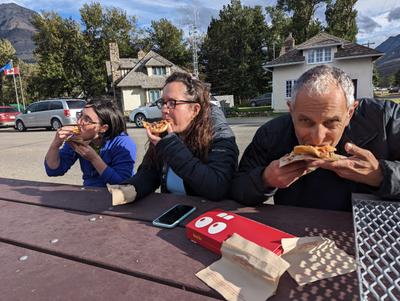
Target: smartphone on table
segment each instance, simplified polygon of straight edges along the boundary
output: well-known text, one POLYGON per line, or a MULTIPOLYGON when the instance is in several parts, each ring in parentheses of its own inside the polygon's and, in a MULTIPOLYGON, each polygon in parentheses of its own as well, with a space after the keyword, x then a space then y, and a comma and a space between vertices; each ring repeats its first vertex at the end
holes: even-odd
POLYGON ((186 205, 178 204, 169 209, 160 216, 154 220, 152 221, 153 225, 160 227, 168 228, 172 228, 176 226, 189 215, 194 211, 196 210, 196 207, 190 205, 186 205))

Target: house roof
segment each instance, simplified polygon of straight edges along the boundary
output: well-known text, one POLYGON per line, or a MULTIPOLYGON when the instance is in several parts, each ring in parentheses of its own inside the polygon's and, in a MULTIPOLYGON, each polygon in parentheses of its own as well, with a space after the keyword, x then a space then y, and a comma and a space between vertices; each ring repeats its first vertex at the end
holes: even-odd
POLYGON ((348 58, 362 56, 374 56, 379 57, 383 55, 384 55, 384 53, 368 47, 354 43, 348 43, 343 46, 343 47, 339 48, 337 52, 335 54, 335 58, 348 58))
POLYGON ((296 46, 296 49, 302 50, 305 49, 315 48, 319 47, 328 46, 341 45, 345 43, 349 43, 349 42, 343 39, 334 36, 324 32, 321 32, 308 40, 296 46))
MULTIPOLYGON (((117 67, 117 69, 133 69, 133 68, 137 63, 140 60, 136 58, 121 58, 117 67)), ((110 61, 106 61, 106 65, 107 73, 108 76, 112 76, 111 75, 110 61)))
POLYGON ((333 46, 337 46, 338 50, 333 57, 336 59, 342 59, 360 57, 378 57, 384 54, 372 48, 367 47, 341 39, 326 33, 322 32, 311 38, 303 43, 298 45, 293 49, 273 60, 268 62, 263 66, 268 67, 275 67, 302 63, 306 60, 303 54, 303 50, 321 47, 333 46))
POLYGON ((184 73, 185 71, 160 55, 153 51, 149 51, 142 59, 138 61, 131 71, 116 85, 119 87, 131 87, 135 86, 149 89, 153 88, 158 89, 163 87, 165 83, 166 75, 155 75, 147 76, 147 66, 162 66, 171 67, 171 72, 179 71, 184 73))
POLYGON ((146 67, 156 67, 169 66, 164 62, 162 62, 153 57, 149 59, 145 64, 146 67))

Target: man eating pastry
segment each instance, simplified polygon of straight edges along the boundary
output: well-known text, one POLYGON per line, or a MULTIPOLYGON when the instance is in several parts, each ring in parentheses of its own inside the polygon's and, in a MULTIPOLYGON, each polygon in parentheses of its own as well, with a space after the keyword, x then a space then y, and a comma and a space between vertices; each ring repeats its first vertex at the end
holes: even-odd
POLYGON ((398 104, 388 101, 366 99, 354 100, 354 88, 351 78, 338 68, 322 65, 308 70, 297 80, 288 105, 290 114, 278 117, 264 124, 256 133, 250 145, 246 149, 239 165, 239 170, 234 178, 232 186, 232 196, 238 201, 247 205, 262 204, 269 196, 273 196, 275 204, 338 210, 351 210, 351 193, 372 193, 381 197, 392 198, 400 198, 400 109, 398 104), (339 160, 326 160, 325 158, 313 160, 300 160, 283 166, 280 161, 298 145, 306 145, 314 147, 335 147, 337 154, 346 157, 339 160))

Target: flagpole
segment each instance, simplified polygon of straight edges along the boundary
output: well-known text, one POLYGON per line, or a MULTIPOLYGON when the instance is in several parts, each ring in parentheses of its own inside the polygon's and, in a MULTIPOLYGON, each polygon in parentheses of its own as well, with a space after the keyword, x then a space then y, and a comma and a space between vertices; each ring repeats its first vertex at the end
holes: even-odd
MULTIPOLYGON (((18 95, 16 81, 15 77, 15 73, 13 72, 13 78, 15 89, 17 103, 18 109, 19 112, 20 110, 20 108, 18 95)), ((10 63, 11 61, 11 67, 13 71, 13 62, 13 61, 11 58, 10 63)))
POLYGON ((21 96, 23 104, 23 108, 25 111, 26 105, 25 107, 25 102, 24 97, 22 84, 21 75, 21 71, 19 68, 19 79, 21 92, 21 96))

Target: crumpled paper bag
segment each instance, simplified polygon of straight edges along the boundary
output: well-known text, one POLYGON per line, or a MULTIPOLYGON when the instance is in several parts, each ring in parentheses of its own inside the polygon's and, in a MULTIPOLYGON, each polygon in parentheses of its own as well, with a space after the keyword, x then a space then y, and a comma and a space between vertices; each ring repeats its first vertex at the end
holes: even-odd
POLYGON ((275 293, 280 277, 287 269, 289 265, 286 261, 272 252, 244 238, 237 234, 233 234, 230 238, 223 242, 221 249, 222 258, 199 272, 195 275, 212 288, 216 290, 227 300, 260 301, 264 301, 275 293))
POLYGON ((134 201, 137 195, 135 187, 132 185, 113 185, 107 184, 107 188, 108 190, 112 195, 112 206, 115 206, 129 203, 134 201))
POLYGON ((336 246, 334 241, 323 237, 303 237, 299 238, 285 238, 281 240, 284 251, 283 255, 280 256, 290 264, 288 271, 292 278, 300 285, 302 285, 319 280, 336 276, 352 272, 356 270, 356 263, 355 259, 336 246))

